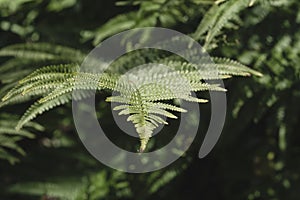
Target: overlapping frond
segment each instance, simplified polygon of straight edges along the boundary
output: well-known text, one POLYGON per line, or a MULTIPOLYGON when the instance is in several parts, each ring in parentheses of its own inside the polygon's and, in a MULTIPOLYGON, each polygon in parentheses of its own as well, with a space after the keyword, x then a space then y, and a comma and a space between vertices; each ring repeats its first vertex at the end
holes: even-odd
MULTIPOLYGON (((208 49, 212 41, 220 32, 223 27, 229 24, 230 21, 235 19, 239 17, 238 16, 239 12, 249 6, 252 6, 252 2, 250 5, 249 1, 243 0, 228 0, 230 1, 225 1, 225 2, 218 5, 218 4, 213 5, 210 9, 204 16, 202 20, 197 29, 193 35, 194 38, 198 40, 206 33, 205 40, 204 49, 208 49)), ((224 1, 219 1, 222 2, 224 1)))
MULTIPOLYGON (((63 64, 76 63, 81 63, 84 58, 84 54, 78 50, 68 47, 53 44, 45 43, 28 43, 24 44, 16 44, 5 47, 0 50, 0 57, 6 57, 11 58, 0 65, 0 82, 5 85, 0 91, 0 98, 4 97, 6 91, 13 88, 16 82, 21 79, 33 72, 36 68, 37 69, 41 68, 45 66, 49 66, 49 68, 63 64)), ((11 102, 21 102, 22 99, 27 100, 29 98, 18 98, 18 100, 11 102)))
POLYGON ((15 127, 18 121, 18 117, 13 115, 7 114, 2 113, 0 116, 0 159, 4 159, 8 161, 12 164, 13 164, 19 160, 15 154, 16 153, 23 155, 25 155, 25 151, 17 144, 20 140, 27 138, 30 139, 34 138, 34 133, 33 133, 29 130, 27 130, 28 128, 34 130, 43 131, 43 127, 36 123, 31 122, 26 125, 27 126, 26 130, 24 129, 20 130, 16 130, 15 127))
POLYGON ((22 43, 20 44, 16 44, 5 47, 0 50, 0 56, 10 56, 27 59, 36 60, 59 60, 61 61, 68 60, 72 62, 80 62, 84 59, 84 55, 79 51, 72 48, 67 47, 59 45, 56 45, 48 43, 28 43, 24 44, 22 43))
MULTIPOLYGON (((131 29, 135 28, 160 26, 161 27, 170 27, 179 23, 185 23, 189 20, 199 15, 199 12, 203 12, 203 9, 196 6, 202 3, 207 4, 211 4, 215 2, 213 0, 203 1, 196 0, 174 1, 165 0, 153 1, 136 1, 128 0, 116 2, 120 6, 128 5, 137 6, 140 8, 134 11, 128 12, 126 15, 122 14, 116 16, 108 21, 102 26, 92 31, 82 31, 82 35, 85 40, 93 39, 93 44, 96 46, 104 39, 115 34, 131 29)), ((145 41, 150 38, 152 32, 148 32, 141 37, 141 42, 145 41)))

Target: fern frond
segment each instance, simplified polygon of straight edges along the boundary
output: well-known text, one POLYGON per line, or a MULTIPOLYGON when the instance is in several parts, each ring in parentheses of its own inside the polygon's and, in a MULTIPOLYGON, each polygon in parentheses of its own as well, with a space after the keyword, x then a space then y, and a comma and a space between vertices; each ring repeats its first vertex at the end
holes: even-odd
POLYGON ((10 129, 14 127, 9 128, 7 127, 1 127, 0 130, 0 134, 5 134, 9 135, 22 136, 29 138, 34 138, 34 134, 31 133, 31 132, 24 130, 20 130, 10 129))
POLYGON ((21 69, 16 72, 17 73, 12 73, 11 71, 6 73, 4 73, 0 75, 0 79, 3 84, 10 83, 11 83, 31 73, 33 71, 30 69, 21 69))
POLYGON ((206 33, 205 43, 203 47, 206 51, 208 49, 210 44, 212 41, 220 32, 225 26, 229 24, 230 21, 235 19, 238 18, 238 13, 249 6, 249 2, 244 0, 229 0, 219 5, 213 5, 203 18, 197 29, 193 35, 196 40, 198 40, 206 33))
MULTIPOLYGON (((225 79, 234 76, 247 76, 251 74, 257 75, 261 74, 235 61, 221 58, 213 58, 212 61, 205 56, 199 60, 199 63, 193 64, 177 58, 171 59, 167 56, 157 56, 157 51, 151 50, 146 59, 141 59, 136 62, 143 63, 148 60, 155 61, 145 67, 141 67, 135 68, 122 75, 123 70, 129 68, 122 65, 127 65, 131 61, 124 58, 116 61, 114 64, 115 68, 104 73, 99 74, 96 72, 80 72, 77 64, 51 65, 36 70, 24 78, 1 99, 0 107, 9 104, 27 100, 31 97, 42 97, 28 109, 22 117, 16 127, 18 131, 38 115, 57 106, 67 103, 73 99, 81 99, 89 96, 92 91, 107 89, 118 93, 118 95, 106 98, 106 101, 122 104, 114 108, 121 115, 129 115, 127 119, 133 123, 141 140, 141 146, 140 151, 144 151, 154 129, 161 124, 168 124, 164 118, 178 118, 171 112, 186 112, 185 109, 169 104, 160 102, 177 99, 199 103, 204 103, 209 100, 199 98, 192 96, 192 92, 207 91, 218 91, 223 92, 227 90, 218 85, 205 82, 207 80, 225 79)), ((8 50, 25 50, 34 51, 39 49, 38 45, 20 46, 16 45, 8 48, 8 50)), ((49 53, 55 56, 60 56, 59 52, 62 54, 63 47, 56 48, 55 53, 51 53, 50 46, 46 45, 41 48, 43 53, 49 53)), ((67 49, 64 55, 68 56, 77 54, 71 49, 67 49)), ((140 53, 133 53, 130 58, 142 56, 140 53)))
MULTIPOLYGON (((142 152, 145 150, 147 143, 152 135, 154 129, 160 124, 167 124, 160 116, 174 119, 178 118, 174 114, 166 110, 181 112, 185 112, 185 110, 169 104, 162 103, 156 101, 165 100, 171 100, 176 98, 196 102, 206 102, 206 100, 202 100, 191 96, 189 92, 193 91, 187 87, 188 82, 185 84, 179 76, 180 73, 171 71, 171 72, 159 65, 153 65, 147 69, 147 74, 143 73, 143 69, 138 69, 121 77, 121 85, 125 85, 126 90, 121 90, 120 95, 107 98, 107 101, 124 104, 123 105, 119 105, 113 110, 118 110, 120 115, 129 115, 126 121, 131 121, 135 126, 141 140, 141 144, 140 151, 142 152)), ((203 84, 204 85, 209 88, 208 84, 203 84)), ((198 76, 198 81, 202 81, 201 80, 198 76)))
POLYGON ((198 29, 194 32, 193 37, 195 40, 199 40, 201 36, 209 30, 215 23, 218 17, 218 14, 215 14, 219 12, 219 6, 215 4, 207 11, 201 21, 201 22, 197 28, 198 29))
MULTIPOLYGON (((36 116, 41 114, 51 109, 60 105, 63 105, 71 101, 72 99, 77 100, 90 96, 90 93, 84 90, 96 89, 97 88, 94 84, 90 84, 80 85, 80 87, 76 87, 77 92, 73 95, 74 88, 68 84, 74 84, 74 78, 70 78, 71 82, 63 82, 56 86, 54 83, 54 87, 55 86, 53 91, 51 92, 46 96, 39 100, 30 107, 25 113, 20 120, 17 126, 15 127, 18 129, 22 128, 24 125, 33 119, 37 117, 36 116), (69 87, 66 86, 68 85, 69 87)), ((39 86, 34 89, 38 88, 42 91, 43 91, 42 86, 39 86)), ((37 91, 34 92, 37 93, 37 91)), ((86 83, 88 82, 83 82, 86 83)))
POLYGON ((63 75, 65 76, 73 73, 78 71, 79 70, 79 66, 76 64, 66 64, 64 65, 57 65, 45 66, 41 68, 34 71, 34 72, 27 76, 23 79, 19 81, 19 83, 24 84, 24 83, 38 80, 49 79, 56 79, 58 75, 63 75))
POLYGON ((13 49, 5 48, 0 50, 0 56, 12 56, 20 58, 30 59, 37 60, 50 60, 55 59, 55 55, 48 53, 39 52, 26 50, 19 50, 13 49))
POLYGON ((24 96, 23 100, 24 99, 29 96, 34 96, 43 95, 63 84, 68 77, 74 76, 74 73, 77 68, 77 65, 60 65, 56 66, 48 66, 37 70, 20 81, 18 85, 17 85, 6 94, 2 99, 2 105, 7 103, 9 103, 5 101, 9 100, 10 103, 18 101, 23 98, 19 96, 24 96))
MULTIPOLYGON (((18 154, 25 155, 25 151, 19 146, 18 142, 26 138, 31 139, 35 137, 34 133, 28 130, 23 129, 21 130, 16 130, 15 127, 17 123, 18 119, 18 117, 13 115, 7 114, 2 113, 0 116, 0 159, 4 159, 8 161, 12 164, 13 164, 19 160, 13 152, 17 152, 18 154)), ((43 127, 36 123, 30 122, 32 123, 27 124, 27 128, 34 129, 39 131, 43 131, 44 129, 43 127)))
POLYGON ((0 104, 0 108, 4 107, 5 106, 13 104, 20 103, 30 100, 32 98, 29 96, 16 95, 18 96, 11 97, 8 99, 4 101, 1 101, 0 104))
POLYGON ((21 66, 28 66, 33 64, 34 63, 30 60, 22 59, 14 58, 16 59, 11 59, 0 65, 0 74, 5 74, 6 72, 10 72, 11 70, 15 70, 21 68, 23 67, 21 66))
POLYGON ((60 96, 57 98, 50 101, 44 102, 43 103, 37 102, 32 105, 25 113, 19 121, 17 125, 16 126, 16 130, 20 130, 24 125, 33 119, 38 115, 43 113, 51 109, 60 105, 62 105, 68 102, 72 99, 72 95, 70 94, 66 94, 61 96, 60 96))
POLYGON ((135 23, 136 13, 134 12, 130 13, 125 14, 127 15, 121 14, 117 16, 105 23, 105 25, 104 25, 95 31, 96 32, 96 36, 93 42, 94 46, 95 45, 99 44, 102 40, 109 36, 116 34, 134 27, 135 23))
POLYGON ((261 77, 263 76, 263 74, 244 65, 236 61, 228 59, 228 58, 213 57, 212 60, 217 64, 222 64, 226 71, 229 67, 232 67, 236 69, 237 70, 241 70, 239 71, 243 72, 255 75, 261 77))
POLYGON ((59 181, 58 182, 56 178, 57 183, 52 181, 42 182, 33 182, 19 183, 14 185, 10 188, 9 189, 10 192, 13 192, 25 195, 41 196, 45 196, 53 198, 58 198, 68 200, 80 199, 81 197, 80 195, 82 190, 84 189, 84 185, 82 183, 80 178, 73 180, 74 179, 69 180, 69 178, 64 177, 64 179, 59 181))
POLYGON ((107 89, 114 90, 118 91, 118 87, 115 87, 117 78, 119 76, 109 75, 104 73, 104 74, 97 75, 99 74, 94 74, 78 72, 72 77, 68 78, 60 85, 54 90, 46 96, 38 101, 40 102, 40 103, 54 99, 64 94, 79 90, 96 90, 107 89))
POLYGON ((220 8, 218 19, 216 20, 214 24, 208 32, 208 33, 205 40, 204 49, 206 49, 213 39, 229 21, 235 18, 239 12, 249 6, 245 0, 231 0, 221 5, 220 8))
POLYGON ((19 58, 35 60, 61 60, 59 61, 67 60, 71 62, 81 62, 84 58, 84 54, 83 54, 79 51, 68 47, 46 43, 29 43, 25 44, 17 44, 5 47, 1 49, 0 50, 0 56, 13 56, 19 58))

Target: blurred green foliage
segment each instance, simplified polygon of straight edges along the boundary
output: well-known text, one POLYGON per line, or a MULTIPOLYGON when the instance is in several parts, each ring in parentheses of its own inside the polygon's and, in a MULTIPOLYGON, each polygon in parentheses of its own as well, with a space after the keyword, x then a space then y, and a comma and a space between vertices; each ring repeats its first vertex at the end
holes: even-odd
MULTIPOLYGON (((198 137, 186 155, 165 169, 156 172, 143 174, 126 174, 107 168, 91 157, 80 142, 73 128, 70 105, 58 108, 40 117, 37 121, 45 127, 45 131, 33 127, 33 132, 40 131, 33 140, 19 140, 21 136, 15 136, 8 142, 20 153, 28 152, 25 157, 18 156, 15 151, 5 148, 6 153, 14 155, 8 157, 11 163, 21 160, 18 164, 12 165, 5 161, 0 160, 0 199, 7 199, 148 199, 204 199, 295 200, 299 199, 300 177, 300 137, 297 133, 300 116, 300 94, 299 90, 300 82, 300 4, 298 0, 235 0, 219 1, 219 6, 213 4, 214 0, 166 0, 140 1, 134 0, 118 3, 111 1, 83 0, 0 0, 0 46, 24 42, 41 42, 56 43, 74 47, 86 52, 107 37, 120 31, 135 27, 148 26, 158 26, 169 27, 182 32, 190 34, 208 49, 211 55, 233 58, 264 73, 264 78, 226 80, 228 103, 227 121, 221 139, 211 154, 200 160, 197 155, 209 118, 209 105, 201 107, 201 126, 198 137), (236 6, 237 1, 242 5, 236 6)), ((21 77, 45 63, 26 62, 22 59, 12 63, 1 57, 1 95, 21 77), (20 73, 15 73, 10 67, 22 62, 20 73)), ((110 107, 103 102, 104 97, 100 97, 101 106, 100 121, 113 132, 119 131, 110 121, 110 107)), ((13 127, 12 123, 3 123, 7 118, 7 113, 21 114, 26 107, 17 105, 1 109, 0 128, 13 127)))

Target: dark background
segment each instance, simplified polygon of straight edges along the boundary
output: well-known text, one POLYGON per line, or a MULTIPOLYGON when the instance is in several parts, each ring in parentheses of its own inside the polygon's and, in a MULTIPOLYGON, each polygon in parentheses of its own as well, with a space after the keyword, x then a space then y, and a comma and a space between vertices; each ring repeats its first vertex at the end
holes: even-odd
MULTIPOLYGON (((203 159, 199 159, 197 155, 210 117, 209 104, 201 105, 201 121, 199 133, 195 141, 187 153, 173 164, 157 172, 142 174, 130 174, 119 172, 102 165, 85 150, 74 129, 70 104, 56 108, 35 119, 45 127, 45 131, 36 134, 36 139, 25 139, 17 143, 26 150, 27 156, 16 155, 20 161, 13 165, 5 160, 0 160, 0 199, 139 199, 180 199, 239 200, 243 199, 256 200, 298 200, 300 195, 300 138, 299 134, 300 96, 299 90, 300 82, 300 17, 298 0, 280 1, 256 1, 254 6, 243 9, 237 13, 238 18, 234 18, 213 41, 217 46, 209 50, 210 55, 225 57, 237 60, 263 73, 264 77, 234 78, 226 81, 228 103, 226 123, 221 138, 211 153, 203 159)), ((132 17, 137 22, 131 27, 158 26, 171 28, 189 34, 194 32, 210 4, 194 4, 196 1, 174 1, 166 10, 150 8, 151 0, 137 5, 116 6, 114 1, 94 0, 38 0, 34 1, 16 0, 0 0, 0 47, 23 42, 46 42, 64 45, 88 52, 103 39, 120 31, 124 20, 119 23, 104 25, 109 20, 120 14, 141 13, 132 17), (158 17, 151 17, 170 13, 171 19, 164 21, 158 17)), ((98 99, 101 105, 101 116, 99 120, 108 127, 115 140, 124 141, 122 135, 111 121, 110 105, 104 102, 105 94, 98 99)), ((1 113, 8 112, 21 115, 30 103, 1 108, 1 113)), ((128 145, 135 145, 139 141, 131 140, 128 145)), ((6 85, 0 74, 2 88, 6 85)), ((0 61, 3 63, 9 58, 3 57, 0 61)), ((203 44, 204 38, 199 38, 199 43, 203 44)))

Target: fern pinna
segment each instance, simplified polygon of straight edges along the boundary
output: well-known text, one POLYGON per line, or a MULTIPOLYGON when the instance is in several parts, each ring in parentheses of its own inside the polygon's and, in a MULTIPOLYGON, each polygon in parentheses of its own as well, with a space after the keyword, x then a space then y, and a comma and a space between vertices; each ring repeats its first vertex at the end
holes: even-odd
POLYGON ((143 152, 155 128, 162 124, 168 124, 164 118, 178 118, 171 112, 186 112, 184 109, 165 102, 170 100, 179 99, 193 102, 204 103, 208 100, 191 96, 191 92, 205 91, 210 90, 224 92, 226 90, 218 85, 206 83, 204 80, 212 80, 229 78, 233 75, 238 76, 261 75, 261 74, 235 61, 223 58, 212 58, 213 62, 205 62, 197 64, 191 64, 179 59, 172 59, 169 57, 158 58, 156 50, 149 53, 150 57, 155 58, 152 63, 146 67, 140 68, 134 68, 126 73, 122 73, 128 61, 136 56, 135 54, 130 55, 125 61, 121 59, 114 64, 112 69, 102 74, 82 72, 80 71, 78 61, 82 60, 83 54, 70 48, 46 44, 22 44, 4 48, 0 51, 0 55, 7 56, 14 56, 14 59, 18 59, 23 58, 42 61, 47 60, 58 60, 63 63, 62 55, 54 53, 65 49, 64 56, 65 64, 54 64, 37 69, 22 79, 9 91, 2 98, 1 107, 9 104, 26 101, 30 98, 35 97, 42 97, 28 109, 16 125, 16 129, 19 130, 38 115, 57 106, 65 104, 73 99, 78 100, 87 97, 89 93, 84 91, 109 89, 119 94, 107 98, 108 102, 119 103, 114 108, 121 115, 129 115, 127 120, 133 123, 141 141, 140 151, 143 152), (53 52, 49 51, 49 46, 54 47, 53 52), (76 93, 76 96, 72 95, 72 91, 81 91, 76 93))

